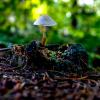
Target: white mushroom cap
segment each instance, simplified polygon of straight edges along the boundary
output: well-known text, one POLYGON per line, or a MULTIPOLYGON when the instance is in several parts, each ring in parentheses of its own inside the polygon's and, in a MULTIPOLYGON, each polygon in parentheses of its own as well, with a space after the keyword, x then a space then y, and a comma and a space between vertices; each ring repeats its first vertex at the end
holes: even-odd
POLYGON ((35 21, 33 25, 37 25, 48 26, 55 26, 56 24, 56 22, 50 17, 46 15, 43 15, 41 16, 35 21))

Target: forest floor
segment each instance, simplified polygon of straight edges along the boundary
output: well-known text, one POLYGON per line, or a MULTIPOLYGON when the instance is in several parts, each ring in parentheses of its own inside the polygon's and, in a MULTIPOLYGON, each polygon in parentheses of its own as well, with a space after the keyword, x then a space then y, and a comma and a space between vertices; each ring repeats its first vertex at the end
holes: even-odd
POLYGON ((7 50, 6 54, 5 51, 7 49, 0 49, 0 96, 0 100, 34 100, 63 100, 100 100, 100 73, 92 70, 92 72, 88 71, 87 54, 83 47, 79 46, 81 45, 60 46, 56 51, 55 46, 43 47, 37 47, 37 43, 36 45, 34 41, 31 44, 24 48, 23 46, 14 46, 13 49, 8 52, 10 50, 7 50), (23 52, 26 50, 28 52, 23 52))

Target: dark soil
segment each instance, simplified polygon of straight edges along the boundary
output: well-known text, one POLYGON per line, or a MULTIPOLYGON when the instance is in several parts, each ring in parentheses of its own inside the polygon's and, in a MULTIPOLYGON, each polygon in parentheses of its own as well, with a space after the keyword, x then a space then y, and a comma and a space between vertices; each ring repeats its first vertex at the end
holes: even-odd
POLYGON ((27 45, 21 46, 23 45, 15 45, 11 47, 13 48, 7 48, 1 47, 0 52, 0 100, 51 100, 99 100, 100 98, 100 73, 93 72, 95 71, 90 72, 88 66, 88 55, 85 49, 79 44, 73 44, 58 46, 60 45, 51 45, 43 46, 37 41, 33 41, 27 45))

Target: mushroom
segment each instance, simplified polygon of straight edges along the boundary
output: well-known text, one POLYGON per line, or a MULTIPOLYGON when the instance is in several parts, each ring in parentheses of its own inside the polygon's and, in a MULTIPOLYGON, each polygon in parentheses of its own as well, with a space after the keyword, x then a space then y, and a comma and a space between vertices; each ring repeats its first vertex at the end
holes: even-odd
POLYGON ((51 26, 55 26, 56 24, 56 23, 50 16, 46 15, 43 15, 39 17, 34 23, 34 25, 39 25, 40 26, 40 30, 42 33, 42 38, 41 43, 44 47, 45 46, 46 40, 46 27, 51 26))

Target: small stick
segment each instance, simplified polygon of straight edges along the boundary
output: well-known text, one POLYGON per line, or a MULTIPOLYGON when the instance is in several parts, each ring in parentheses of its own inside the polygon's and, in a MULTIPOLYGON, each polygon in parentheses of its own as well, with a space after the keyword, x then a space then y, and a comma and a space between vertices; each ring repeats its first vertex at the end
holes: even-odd
POLYGON ((12 50, 9 48, 2 48, 1 50, 0 48, 0 52, 12 50))

